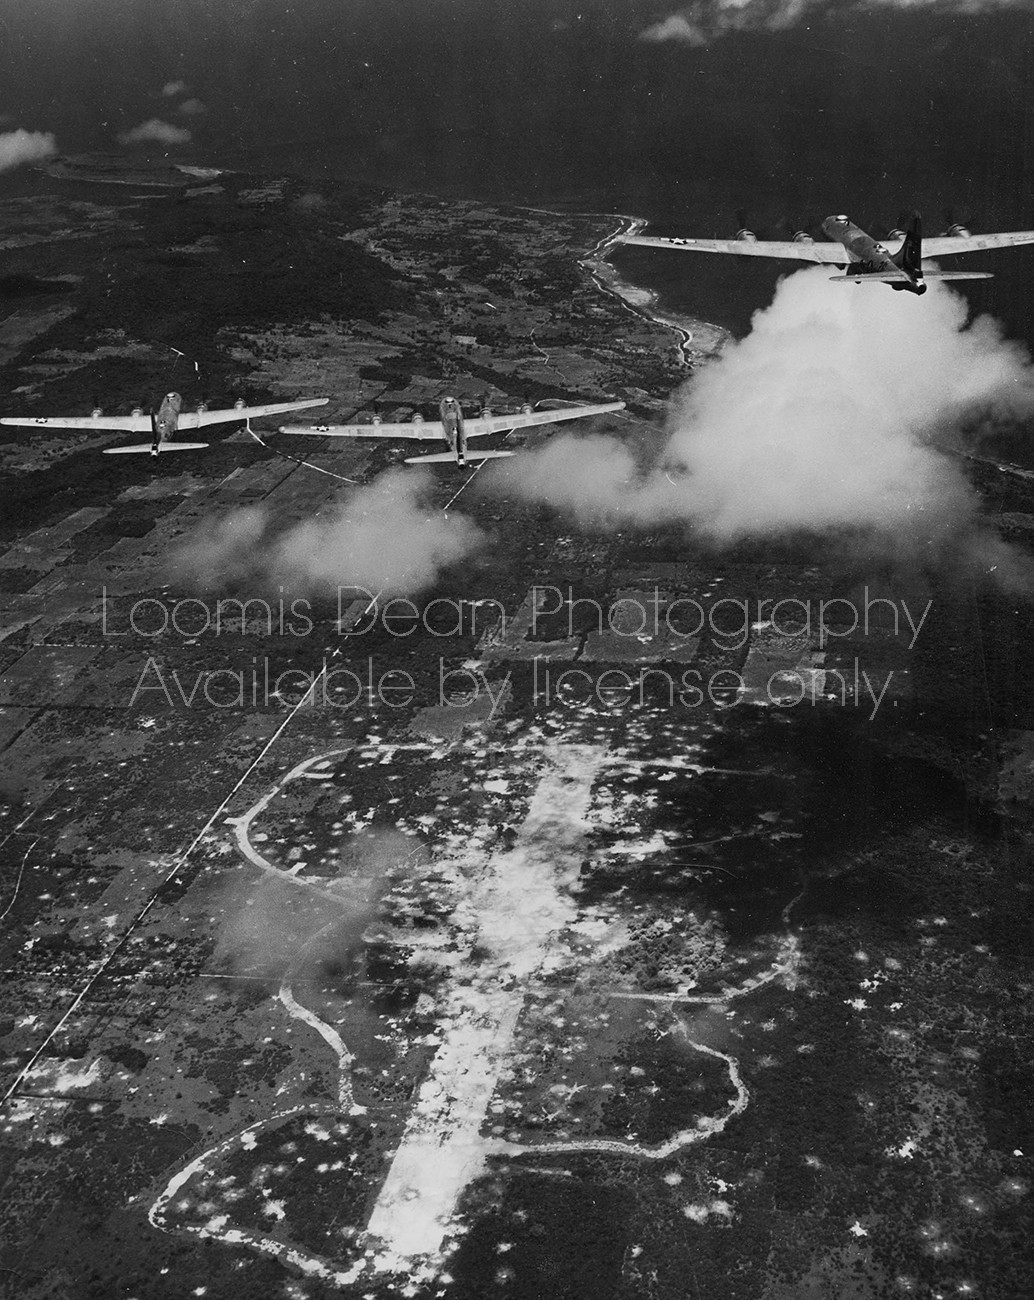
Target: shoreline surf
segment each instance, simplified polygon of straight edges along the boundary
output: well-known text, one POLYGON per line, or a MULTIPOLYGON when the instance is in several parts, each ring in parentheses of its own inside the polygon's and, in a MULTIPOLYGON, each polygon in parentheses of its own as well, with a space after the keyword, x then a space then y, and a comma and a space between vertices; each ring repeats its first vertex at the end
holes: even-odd
POLYGON ((673 331, 678 337, 678 347, 682 364, 689 367, 701 361, 718 355, 732 336, 728 329, 694 317, 684 317, 658 308, 659 296, 655 291, 625 281, 608 257, 612 251, 621 247, 626 237, 636 234, 649 223, 643 218, 620 214, 621 225, 609 235, 600 240, 587 256, 579 260, 601 290, 619 299, 627 309, 673 331))

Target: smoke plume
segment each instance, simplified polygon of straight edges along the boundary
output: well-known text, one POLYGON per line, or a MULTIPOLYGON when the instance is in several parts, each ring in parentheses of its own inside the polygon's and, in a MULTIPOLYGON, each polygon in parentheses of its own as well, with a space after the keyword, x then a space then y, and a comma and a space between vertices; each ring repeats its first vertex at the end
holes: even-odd
POLYGON ((471 553, 481 540, 480 531, 463 515, 449 514, 424 503, 432 482, 428 471, 393 469, 385 472, 326 513, 285 529, 278 525, 275 515, 262 506, 243 509, 202 526, 170 558, 174 579, 203 591, 250 584, 263 589, 279 584, 296 593, 332 593, 343 585, 357 585, 388 595, 411 594, 433 585, 444 570, 471 553))
POLYGON ((1022 346, 1004 340, 996 322, 984 316, 967 325, 966 302, 941 282, 931 282, 924 298, 892 292, 884 285, 831 285, 828 269, 815 267, 781 279, 771 305, 755 314, 749 335, 728 345, 718 359, 700 371, 672 400, 667 440, 645 466, 624 443, 609 438, 564 436, 483 475, 483 487, 554 504, 587 523, 615 526, 683 521, 718 545, 749 537, 852 529, 915 547, 953 538, 976 526, 978 502, 958 462, 937 448, 987 419, 1014 420, 1034 411, 1034 370, 1022 346))
POLYGON ((24 164, 42 161, 58 153, 54 134, 43 132, 31 132, 21 128, 16 130, 0 134, 0 173, 24 164))
POLYGON ((823 12, 843 13, 844 9, 920 11, 953 15, 974 15, 1028 8, 1030 0, 845 0, 782 0, 693 0, 670 15, 643 30, 638 38, 651 43, 673 42, 700 48, 721 37, 737 32, 778 32, 798 26, 806 17, 823 12))

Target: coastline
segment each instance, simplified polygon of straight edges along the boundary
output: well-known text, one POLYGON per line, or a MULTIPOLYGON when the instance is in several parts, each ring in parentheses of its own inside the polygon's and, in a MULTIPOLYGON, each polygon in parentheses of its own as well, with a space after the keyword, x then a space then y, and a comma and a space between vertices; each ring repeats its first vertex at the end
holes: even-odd
POLYGON ((608 259, 611 252, 620 247, 627 237, 637 234, 649 224, 647 219, 626 214, 562 213, 554 209, 520 205, 523 210, 553 216, 582 215, 586 216, 615 215, 620 223, 614 230, 600 239, 587 254, 578 258, 578 264, 586 270, 600 291, 617 299, 625 310, 675 333, 680 364, 687 368, 718 355, 732 335, 728 329, 698 318, 678 315, 657 309, 659 295, 654 291, 623 280, 616 268, 608 259))
POLYGON ((636 234, 648 224, 645 219, 619 213, 621 224, 612 232, 601 239, 586 257, 579 259, 581 265, 587 269, 600 290, 618 299, 627 310, 673 331, 678 337, 677 345, 682 365, 688 367, 719 354, 732 334, 725 328, 696 318, 679 316, 656 309, 660 297, 653 291, 624 281, 608 258, 610 253, 621 246, 626 237, 636 234))

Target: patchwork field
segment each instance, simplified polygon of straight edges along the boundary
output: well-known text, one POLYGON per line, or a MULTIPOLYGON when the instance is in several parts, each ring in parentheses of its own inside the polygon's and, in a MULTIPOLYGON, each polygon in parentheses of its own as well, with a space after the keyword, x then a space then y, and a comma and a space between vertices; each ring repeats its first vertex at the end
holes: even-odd
MULTIPOLYGON (((402 636, 383 595, 344 568, 335 592, 209 586, 200 538, 259 504, 279 529, 332 515, 399 458, 399 447, 296 445, 236 430, 196 456, 104 459, 91 432, 31 443, 7 430, 8 500, 1 555, 0 740, 3 755, 0 1284, 15 1296, 139 1296, 751 1297, 1022 1294, 1034 1132, 1024 1082, 1030 1063, 1030 607, 952 576, 845 564, 808 540, 709 551, 680 530, 582 529, 447 465, 426 481, 421 507, 437 529, 476 523, 484 543, 411 598, 416 614, 402 636)), ((393 406, 423 406, 443 390, 427 358, 448 355, 463 396, 559 398, 615 393, 635 416, 598 425, 632 444, 662 419, 662 396, 686 373, 672 332, 630 313, 581 267, 619 220, 537 216, 381 196, 349 212, 241 181, 255 206, 208 195, 209 215, 167 199, 124 208, 120 237, 150 222, 147 249, 114 251, 130 265, 155 255, 157 235, 222 272, 255 231, 235 214, 259 211, 275 248, 301 237, 361 250, 392 305, 343 320, 303 304, 319 277, 312 263, 282 311, 213 328, 194 352, 219 392, 335 397, 340 417, 382 382, 393 406), (523 295, 519 254, 551 231, 555 242, 523 295), (488 295, 511 332, 511 352, 486 332, 488 295), (579 362, 561 334, 591 322, 579 362), (454 294, 436 319, 427 301, 454 294)), ((17 336, 2 372, 4 409, 89 409, 93 386, 164 391, 158 341, 181 308, 173 295, 149 335, 127 308, 140 274, 102 307, 62 281, 74 309, 17 336)), ((1027 482, 1000 475, 980 483, 991 512, 1030 515, 1027 482)), ((67 274, 73 262, 56 225, 38 274, 67 274)), ((91 238, 111 241, 107 208, 91 238)))

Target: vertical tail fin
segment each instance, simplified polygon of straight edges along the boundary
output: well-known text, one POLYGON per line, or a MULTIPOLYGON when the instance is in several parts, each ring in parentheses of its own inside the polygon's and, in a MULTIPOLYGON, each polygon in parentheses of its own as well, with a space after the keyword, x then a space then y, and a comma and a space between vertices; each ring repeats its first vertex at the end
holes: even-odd
POLYGON ((913 215, 901 249, 892 259, 903 271, 914 276, 921 273, 922 251, 921 217, 917 211, 913 215))

